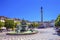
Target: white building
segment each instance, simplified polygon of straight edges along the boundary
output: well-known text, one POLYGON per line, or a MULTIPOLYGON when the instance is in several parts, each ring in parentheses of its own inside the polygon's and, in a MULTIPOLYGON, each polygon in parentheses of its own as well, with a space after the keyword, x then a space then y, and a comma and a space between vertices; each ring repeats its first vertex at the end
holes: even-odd
POLYGON ((1 22, 5 22, 5 18, 6 19, 8 18, 4 16, 0 16, 0 20, 1 22))

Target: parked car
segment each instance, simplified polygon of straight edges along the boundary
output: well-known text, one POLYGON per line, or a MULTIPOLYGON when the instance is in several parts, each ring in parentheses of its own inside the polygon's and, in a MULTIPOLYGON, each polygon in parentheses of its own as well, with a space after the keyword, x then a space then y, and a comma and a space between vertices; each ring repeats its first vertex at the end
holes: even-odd
POLYGON ((60 28, 57 27, 55 28, 56 32, 60 33, 60 28))
POLYGON ((45 28, 45 26, 43 25, 41 26, 37 27, 39 28, 45 28))
POLYGON ((0 32, 2 32, 6 31, 6 27, 1 27, 0 32))

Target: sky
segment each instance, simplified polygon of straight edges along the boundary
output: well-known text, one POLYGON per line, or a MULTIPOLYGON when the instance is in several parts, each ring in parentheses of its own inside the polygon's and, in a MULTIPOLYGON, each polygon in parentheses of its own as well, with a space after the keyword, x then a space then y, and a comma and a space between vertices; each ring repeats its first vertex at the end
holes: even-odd
POLYGON ((60 0, 0 0, 0 16, 5 16, 11 18, 16 18, 23 19, 24 17, 25 20, 34 21, 41 21, 41 13, 40 10, 41 12, 40 8, 42 5, 43 9, 43 17, 44 21, 49 21, 54 19, 55 20, 60 13, 60 0))

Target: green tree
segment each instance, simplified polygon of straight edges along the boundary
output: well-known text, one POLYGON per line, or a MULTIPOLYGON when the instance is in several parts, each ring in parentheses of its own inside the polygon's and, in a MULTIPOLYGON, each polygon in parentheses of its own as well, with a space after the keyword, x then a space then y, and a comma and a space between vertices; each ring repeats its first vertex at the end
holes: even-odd
POLYGON ((5 23, 6 22, 2 22, 2 26, 4 27, 5 23))
POLYGON ((5 22, 5 26, 8 30, 8 28, 12 28, 13 31, 14 29, 14 20, 10 20, 6 19, 5 22))
POLYGON ((56 27, 60 27, 60 13, 55 21, 55 25, 56 27))
POLYGON ((22 24, 19 22, 15 22, 14 25, 15 29, 17 25, 18 24, 22 24))
POLYGON ((3 24, 0 20, 0 30, 1 28, 3 25, 3 24))
POLYGON ((34 22, 32 23, 33 27, 38 27, 39 25, 40 24, 34 22))

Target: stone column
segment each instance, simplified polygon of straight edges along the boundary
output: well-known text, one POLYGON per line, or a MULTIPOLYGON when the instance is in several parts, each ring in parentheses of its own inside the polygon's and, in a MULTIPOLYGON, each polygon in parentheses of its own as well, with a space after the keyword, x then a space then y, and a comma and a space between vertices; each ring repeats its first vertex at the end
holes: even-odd
POLYGON ((41 24, 43 24, 43 7, 41 5, 41 24))

